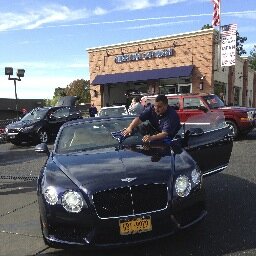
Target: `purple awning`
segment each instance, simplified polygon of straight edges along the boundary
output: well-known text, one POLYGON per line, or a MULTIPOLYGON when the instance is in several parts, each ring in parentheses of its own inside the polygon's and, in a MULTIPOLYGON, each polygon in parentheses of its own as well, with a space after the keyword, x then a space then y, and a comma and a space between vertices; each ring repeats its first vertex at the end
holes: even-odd
POLYGON ((189 65, 191 66, 185 66, 168 68, 160 69, 148 70, 131 72, 121 73, 111 74, 101 75, 97 75, 93 81, 92 82, 93 85, 113 84, 118 83, 123 83, 135 81, 155 80, 160 79, 174 78, 183 77, 190 77, 193 69, 193 65, 189 65))

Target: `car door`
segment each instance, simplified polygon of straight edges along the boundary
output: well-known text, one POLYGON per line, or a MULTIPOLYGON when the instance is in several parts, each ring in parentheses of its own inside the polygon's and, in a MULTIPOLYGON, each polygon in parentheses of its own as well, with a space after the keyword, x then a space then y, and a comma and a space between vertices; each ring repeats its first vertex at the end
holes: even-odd
POLYGON ((207 127, 205 126, 201 128, 195 126, 194 128, 189 128, 185 133, 184 137, 186 142, 184 148, 193 158, 197 163, 201 170, 204 176, 207 176, 221 171, 225 169, 228 165, 232 150, 233 145, 233 141, 230 135, 230 131, 228 126, 226 126, 224 116, 216 120, 215 124, 212 124, 207 127))
POLYGON ((68 118, 68 121, 74 120, 82 118, 82 116, 80 110, 75 107, 70 107, 69 110, 69 114, 67 120, 68 118))
POLYGON ((201 97, 184 97, 183 100, 183 106, 182 119, 185 123, 190 117, 203 114, 204 112, 202 108, 203 106, 206 110, 207 108, 204 103, 200 98, 201 97))
POLYGON ((61 107, 63 108, 59 108, 52 112, 49 118, 49 130, 50 134, 54 137, 56 137, 57 133, 58 133, 59 129, 64 123, 68 121, 69 113, 69 111, 70 107, 61 107))

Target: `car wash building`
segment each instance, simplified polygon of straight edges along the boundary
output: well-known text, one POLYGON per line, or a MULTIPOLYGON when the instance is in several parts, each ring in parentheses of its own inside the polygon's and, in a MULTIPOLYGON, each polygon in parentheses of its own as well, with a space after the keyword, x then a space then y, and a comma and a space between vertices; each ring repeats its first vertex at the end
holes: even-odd
POLYGON ((218 32, 213 29, 208 29, 186 33, 123 43, 87 49, 89 56, 89 68, 90 74, 92 102, 98 107, 110 105, 122 105, 127 104, 128 97, 135 94, 163 94, 186 93, 213 93, 217 94, 224 100, 227 105, 256 106, 256 79, 255 72, 249 68, 247 59, 237 56, 236 61, 236 65, 229 67, 221 67, 219 62, 218 45, 218 32))

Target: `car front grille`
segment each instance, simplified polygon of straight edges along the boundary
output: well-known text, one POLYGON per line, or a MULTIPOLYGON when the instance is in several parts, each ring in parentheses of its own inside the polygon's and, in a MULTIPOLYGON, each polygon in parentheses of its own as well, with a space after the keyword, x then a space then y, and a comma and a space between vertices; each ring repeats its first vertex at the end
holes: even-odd
POLYGON ((130 186, 119 188, 98 192, 93 195, 93 199, 94 203, 97 213, 100 218, 106 218, 124 216, 132 215, 161 210, 167 207, 168 195, 167 188, 166 184, 146 184, 142 185, 130 186))
POLYGON ((8 133, 18 133, 20 129, 8 129, 8 133))

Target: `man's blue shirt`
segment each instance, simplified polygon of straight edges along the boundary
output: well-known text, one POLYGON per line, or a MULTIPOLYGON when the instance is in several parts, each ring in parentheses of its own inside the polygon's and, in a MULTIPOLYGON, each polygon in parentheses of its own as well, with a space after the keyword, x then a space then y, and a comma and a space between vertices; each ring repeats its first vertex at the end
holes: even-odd
POLYGON ((140 114, 139 118, 143 123, 147 120, 149 121, 154 128, 160 132, 164 132, 168 133, 168 136, 172 138, 176 135, 181 126, 179 117, 175 110, 175 109, 170 106, 168 106, 167 110, 163 115, 159 116, 156 113, 154 109, 154 108, 153 104, 152 106, 148 107, 140 114))

